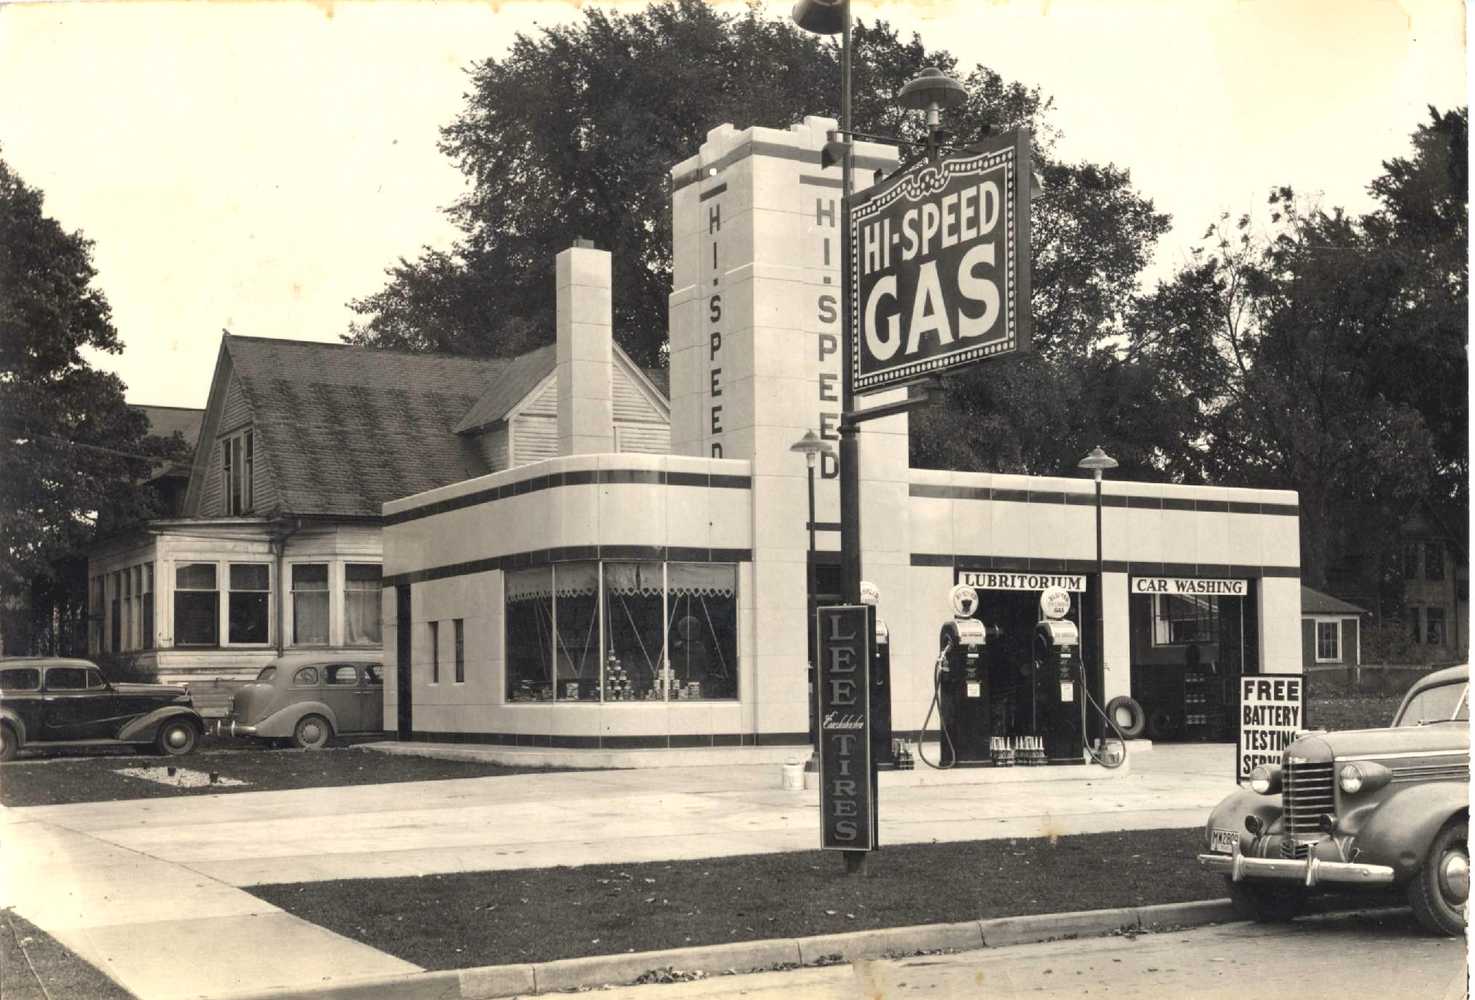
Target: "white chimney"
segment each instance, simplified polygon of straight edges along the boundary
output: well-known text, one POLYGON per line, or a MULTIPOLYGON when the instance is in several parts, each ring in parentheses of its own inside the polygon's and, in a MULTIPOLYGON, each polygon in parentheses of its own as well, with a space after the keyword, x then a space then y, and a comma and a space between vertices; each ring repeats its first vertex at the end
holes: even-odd
POLYGON ((556 371, 558 391, 558 454, 613 452, 612 361, 612 285, 610 252, 595 249, 591 243, 579 239, 574 246, 559 253, 556 259, 556 371))

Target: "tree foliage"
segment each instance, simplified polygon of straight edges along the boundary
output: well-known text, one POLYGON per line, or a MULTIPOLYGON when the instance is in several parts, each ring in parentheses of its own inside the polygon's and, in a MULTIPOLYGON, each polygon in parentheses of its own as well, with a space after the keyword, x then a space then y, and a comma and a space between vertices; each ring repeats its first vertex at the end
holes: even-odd
POLYGON ((0 470, 0 595, 15 596, 27 590, 35 578, 52 578, 56 561, 76 553, 90 538, 99 515, 123 519, 148 515, 148 495, 135 486, 148 475, 152 459, 173 455, 178 443, 147 438, 147 418, 125 406, 122 381, 87 364, 85 350, 118 353, 123 350, 104 295, 95 285, 91 243, 78 233, 70 233, 44 214, 42 193, 26 184, 0 159, 0 470))
MULTIPOLYGON (((753 9, 738 15, 721 14, 698 0, 669 0, 626 15, 588 7, 581 21, 518 37, 507 56, 475 64, 464 110, 443 130, 441 148, 468 177, 469 191, 449 210, 461 234, 452 251, 423 250, 415 260, 402 259, 389 269, 385 288, 352 304, 359 317, 348 340, 365 345, 470 354, 509 355, 552 340, 554 327, 552 260, 576 238, 585 237, 613 254, 615 339, 641 364, 659 365, 666 334, 671 275, 670 168, 696 151, 710 130, 724 123, 781 127, 808 114, 838 115, 838 47, 753 9)), ((928 64, 956 73, 954 57, 902 38, 886 24, 858 24, 853 37, 854 122, 859 130, 896 135, 908 126, 891 96, 928 64)), ((955 115, 971 129, 1032 125, 1047 150, 1052 136, 1042 117, 1049 105, 1039 94, 978 66, 966 78, 971 103, 955 115)))
POLYGON ((1468 505, 1467 225, 1466 112, 1431 112, 1431 121, 1415 133, 1413 159, 1392 158, 1369 187, 1381 205, 1362 217, 1306 205, 1289 187, 1270 192, 1267 223, 1224 217, 1209 228, 1194 261, 1137 303, 1131 346, 1166 376, 1167 399, 1190 402, 1171 458, 1178 479, 1297 490, 1300 496, 1303 578, 1319 587, 1347 560, 1386 564, 1398 545, 1397 527, 1415 501, 1430 498, 1441 510, 1468 505))

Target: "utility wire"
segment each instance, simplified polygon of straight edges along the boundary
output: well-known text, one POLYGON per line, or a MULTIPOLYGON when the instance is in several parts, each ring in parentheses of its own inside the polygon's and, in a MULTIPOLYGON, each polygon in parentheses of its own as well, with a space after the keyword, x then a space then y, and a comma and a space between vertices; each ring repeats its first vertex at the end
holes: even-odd
POLYGON ((19 437, 23 436, 27 441, 49 441, 91 451, 95 451, 119 457, 155 463, 165 462, 171 460, 168 456, 160 455, 149 455, 127 452, 102 446, 88 444, 53 435, 18 432, 13 432, 19 437))

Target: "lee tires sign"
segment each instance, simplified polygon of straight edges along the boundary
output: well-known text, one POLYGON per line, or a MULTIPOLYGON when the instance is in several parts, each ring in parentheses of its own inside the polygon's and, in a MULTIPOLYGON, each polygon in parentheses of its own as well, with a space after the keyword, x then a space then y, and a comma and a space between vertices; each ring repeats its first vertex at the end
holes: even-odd
POLYGON ((968 153, 954 156, 935 165, 925 161, 872 190, 858 195, 851 208, 851 264, 854 283, 850 320, 854 391, 867 393, 1029 348, 1030 259, 1029 254, 1030 138, 1025 130, 987 138, 968 153))
POLYGON ((817 608, 818 694, 819 727, 817 746, 819 762, 822 849, 870 851, 877 847, 876 787, 871 756, 870 731, 871 724, 870 679, 875 631, 875 606, 841 605, 817 608))

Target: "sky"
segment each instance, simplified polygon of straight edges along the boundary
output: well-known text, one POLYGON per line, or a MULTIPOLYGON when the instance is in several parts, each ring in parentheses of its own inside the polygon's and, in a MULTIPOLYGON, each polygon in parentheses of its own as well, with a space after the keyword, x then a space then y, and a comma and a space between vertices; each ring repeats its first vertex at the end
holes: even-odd
MULTIPOLYGON (((91 361, 123 377, 130 403, 203 407, 223 328, 244 335, 337 341, 353 318, 348 302, 383 288, 385 268, 428 245, 447 249, 457 235, 441 211, 462 192, 464 179, 436 148, 438 133, 462 109, 470 63, 505 54, 516 35, 583 16, 573 0, 373 2, 0 2, 0 154, 26 183, 45 192, 47 213, 95 242, 94 263, 126 351, 91 361)), ((1434 105, 1444 109, 1467 103, 1466 6, 1459 0, 919 0, 881 3, 852 0, 856 18, 885 21, 959 57, 960 71, 981 63, 1054 97, 1059 156, 1128 167, 1137 189, 1174 217, 1175 229, 1160 245, 1154 274, 1167 275, 1221 212, 1255 211, 1277 183, 1356 212, 1372 207, 1365 189, 1385 159, 1409 152, 1408 137, 1434 105)), ((775 17, 788 17, 791 2, 762 4, 775 17)), ((603 3, 632 11, 638 2, 603 3)))

